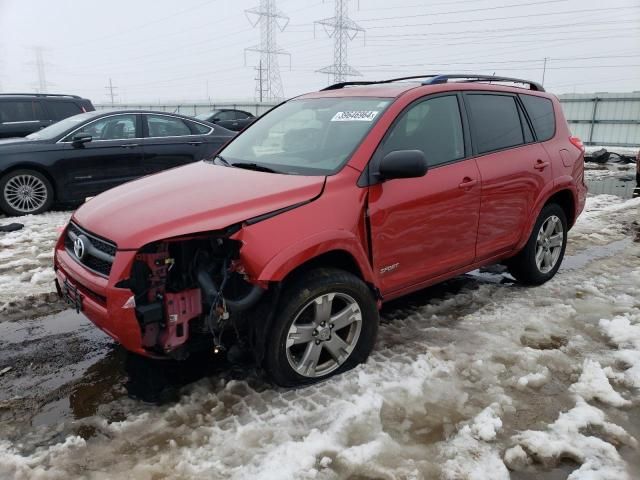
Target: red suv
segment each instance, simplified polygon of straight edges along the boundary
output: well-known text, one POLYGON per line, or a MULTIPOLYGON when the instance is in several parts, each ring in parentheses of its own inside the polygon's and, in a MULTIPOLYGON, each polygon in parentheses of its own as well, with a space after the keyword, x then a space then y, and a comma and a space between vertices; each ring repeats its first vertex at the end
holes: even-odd
POLYGON ((249 349, 279 385, 291 386, 320 380, 364 362, 374 345, 382 303, 487 264, 503 261, 517 281, 535 286, 553 278, 562 260, 568 232, 585 204, 582 142, 571 135, 557 99, 534 82, 498 77, 443 75, 338 84, 282 103, 239 134, 214 158, 131 182, 99 195, 77 210, 55 247, 55 268, 59 293, 131 352, 158 358, 182 358, 196 350, 249 349))

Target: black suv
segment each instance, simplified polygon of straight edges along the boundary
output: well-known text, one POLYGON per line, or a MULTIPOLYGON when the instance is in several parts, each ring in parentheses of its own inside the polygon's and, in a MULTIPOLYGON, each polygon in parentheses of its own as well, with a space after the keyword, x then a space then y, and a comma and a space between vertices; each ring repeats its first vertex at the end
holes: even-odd
POLYGON ((39 94, 0 94, 0 138, 18 137, 28 135, 65 118, 81 113, 95 110, 90 100, 73 95, 39 94))

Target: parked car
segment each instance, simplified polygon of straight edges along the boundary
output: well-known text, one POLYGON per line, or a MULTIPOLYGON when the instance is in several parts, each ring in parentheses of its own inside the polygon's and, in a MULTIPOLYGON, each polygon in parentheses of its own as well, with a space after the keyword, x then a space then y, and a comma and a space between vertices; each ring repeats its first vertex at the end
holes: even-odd
POLYGON ((256 117, 252 114, 245 111, 233 109, 219 109, 198 115, 194 118, 216 124, 233 131, 241 131, 256 120, 256 117))
POLYGON ((193 162, 210 156, 220 149, 235 133, 220 127, 179 115, 146 111, 125 110, 89 112, 70 117, 26 137, 0 140, 0 209, 9 215, 37 214, 48 210, 54 202, 72 203, 81 201, 122 183, 163 170, 193 162))
POLYGON ((0 138, 21 137, 37 131, 67 117, 95 110, 90 100, 73 95, 43 94, 0 94, 0 138))
POLYGON ((454 75, 339 84, 282 103, 236 137, 213 159, 122 185, 91 200, 77 210, 55 247, 55 273, 60 294, 127 349, 145 356, 181 358, 202 347, 219 351, 240 345, 249 347, 278 385, 290 386, 318 381, 362 363, 373 349, 379 320, 378 308, 385 302, 490 263, 505 262, 513 276, 523 284, 538 285, 554 277, 563 259, 568 232, 586 204, 582 142, 571 135, 558 100, 536 83, 490 76, 460 77, 454 75))

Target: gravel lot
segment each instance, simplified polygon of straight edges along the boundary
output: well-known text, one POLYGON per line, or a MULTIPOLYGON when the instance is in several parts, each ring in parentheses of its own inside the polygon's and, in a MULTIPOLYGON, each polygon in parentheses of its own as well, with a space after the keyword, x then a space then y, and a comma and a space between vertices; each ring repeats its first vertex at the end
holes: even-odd
MULTIPOLYGON (((50 255, 57 233, 70 215, 69 211, 18 219, 26 228, 0 237, 0 373, 0 401, 0 478, 134 478, 397 479, 640 479, 640 200, 598 194, 588 199, 587 208, 570 234, 566 260, 556 279, 538 288, 522 288, 498 267, 465 275, 386 305, 376 350, 367 364, 317 386, 294 390, 276 389, 252 368, 226 365, 222 360, 197 359, 182 365, 135 361, 83 318, 61 305, 52 293, 50 255), (127 392, 138 395, 158 389, 165 401, 159 406, 128 398, 127 392)), ((592 181, 603 175, 587 171, 592 181)), ((614 180, 626 174, 616 170, 614 180)))

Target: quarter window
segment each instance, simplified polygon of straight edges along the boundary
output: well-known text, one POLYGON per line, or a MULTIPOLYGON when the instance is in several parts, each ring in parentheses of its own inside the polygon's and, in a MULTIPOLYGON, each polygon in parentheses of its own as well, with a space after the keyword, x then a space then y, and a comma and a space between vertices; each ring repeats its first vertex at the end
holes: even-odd
POLYGON ((468 94, 465 101, 469 109, 471 118, 473 137, 478 153, 484 153, 516 146, 524 143, 523 131, 518 111, 514 97, 505 95, 475 94, 468 94))
POLYGON ((457 97, 452 95, 428 99, 412 106, 400 116, 383 145, 383 155, 396 150, 420 150, 424 153, 429 166, 434 166, 460 159, 464 157, 464 141, 462 124, 457 97))
POLYGON ((552 101, 546 98, 529 95, 521 95, 521 98, 533 125, 539 141, 545 141, 551 139, 555 132, 555 118, 552 101))
POLYGON ((48 102, 49 109, 50 109, 54 119, 58 120, 82 113, 82 110, 79 106, 72 102, 64 101, 52 101, 48 102))
POLYGON ((192 131, 193 132, 199 134, 207 134, 211 131, 211 127, 206 126, 202 124, 194 122, 187 122, 192 131))
POLYGON ((0 123, 5 122, 23 122, 43 120, 44 114, 43 116, 42 108, 39 102, 31 101, 4 101, 0 103, 0 123))
POLYGON ((91 135, 94 140, 113 140, 130 139, 136 137, 136 115, 130 114, 125 115, 117 115, 103 118, 94 122, 88 124, 76 131, 73 135, 80 133, 87 133, 91 135))
POLYGON ((193 133, 182 119, 160 115, 147 115, 148 135, 150 137, 167 137, 191 135, 193 133))

